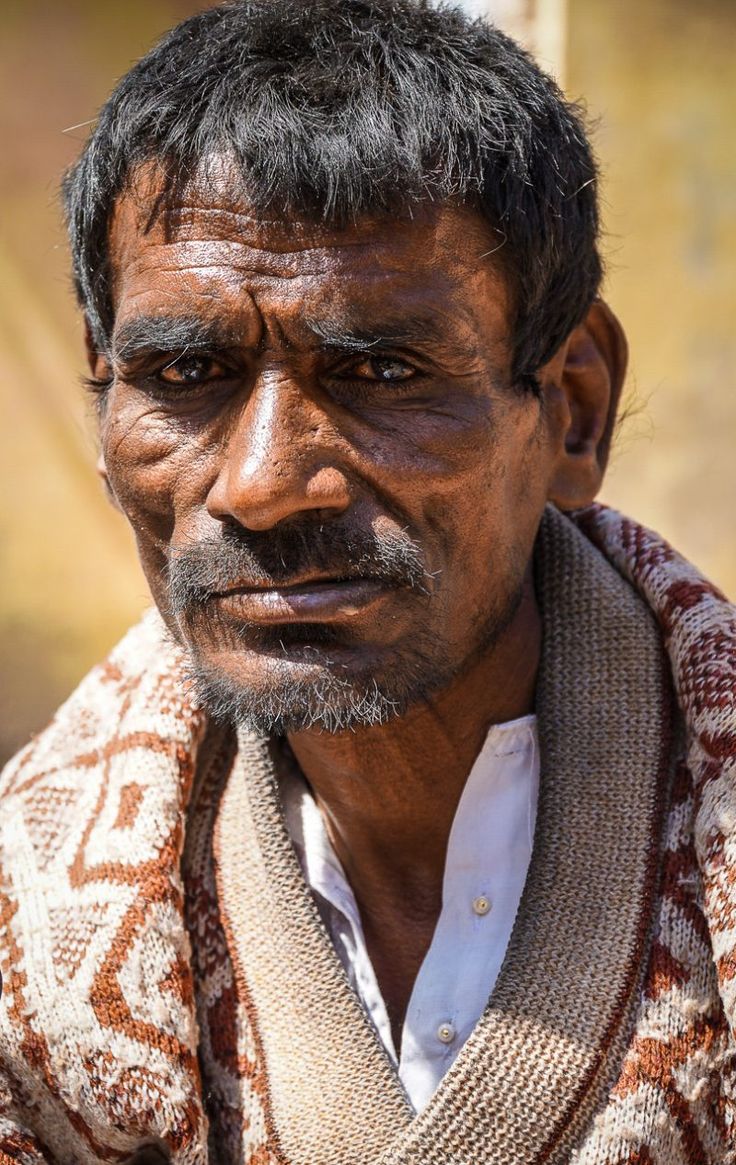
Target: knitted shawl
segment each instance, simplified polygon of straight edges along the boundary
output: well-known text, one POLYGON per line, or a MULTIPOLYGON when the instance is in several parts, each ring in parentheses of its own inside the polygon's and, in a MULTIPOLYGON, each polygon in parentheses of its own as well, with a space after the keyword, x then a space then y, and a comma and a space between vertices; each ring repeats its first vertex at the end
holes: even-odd
POLYGON ((9 764, 0 788, 0 1163, 72 1165, 170 1160, 177 1165, 671 1165, 736 1163, 734 1089, 736 988, 736 615, 720 594, 655 534, 598 505, 569 518, 548 508, 540 531, 536 568, 544 631, 538 698, 542 769, 537 831, 530 871, 503 968, 480 1021, 425 1111, 416 1117, 321 924, 282 821, 275 779, 280 765, 291 763, 281 744, 213 727, 189 693, 182 654, 166 638, 158 616, 149 614, 83 682, 46 730, 9 764))

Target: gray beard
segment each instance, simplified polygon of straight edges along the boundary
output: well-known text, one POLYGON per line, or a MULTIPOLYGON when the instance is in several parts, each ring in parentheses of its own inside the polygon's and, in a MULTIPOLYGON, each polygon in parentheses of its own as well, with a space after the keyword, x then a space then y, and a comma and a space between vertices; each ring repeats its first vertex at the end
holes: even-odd
POLYGON ((503 611, 491 614, 480 632, 473 650, 461 660, 453 659, 448 646, 429 634, 416 637, 410 646, 395 647, 379 669, 368 672, 352 671, 329 656, 329 645, 304 645, 300 650, 300 665, 271 655, 272 676, 258 688, 239 686, 229 677, 206 666, 194 656, 190 656, 190 678, 198 700, 212 718, 245 728, 258 736, 278 736, 313 729, 336 733, 380 725, 405 714, 410 708, 426 702, 435 693, 443 689, 493 647, 511 623, 521 603, 523 588, 521 584, 503 611))
POLYGON ((439 601, 434 578, 426 573, 421 549, 397 515, 390 528, 378 533, 372 528, 336 520, 325 525, 303 518, 263 532, 227 527, 215 538, 172 548, 168 565, 168 610, 179 625, 182 640, 190 645, 190 678, 203 706, 215 718, 246 727, 258 735, 280 735, 316 728, 332 733, 383 724, 426 700, 488 651, 505 631, 519 607, 523 589, 523 571, 519 571, 519 585, 502 609, 489 612, 470 651, 459 658, 453 643, 443 641, 431 627, 432 607, 439 601), (388 649, 373 662, 359 658, 361 644, 352 642, 350 628, 319 624, 234 627, 218 619, 210 603, 214 594, 241 578, 279 584, 321 570, 338 577, 370 577, 412 591, 423 608, 421 629, 388 649), (218 643, 234 656, 246 651, 261 659, 262 674, 252 686, 214 668, 196 649, 198 639, 218 643), (351 647, 359 654, 357 659, 345 653, 351 647))

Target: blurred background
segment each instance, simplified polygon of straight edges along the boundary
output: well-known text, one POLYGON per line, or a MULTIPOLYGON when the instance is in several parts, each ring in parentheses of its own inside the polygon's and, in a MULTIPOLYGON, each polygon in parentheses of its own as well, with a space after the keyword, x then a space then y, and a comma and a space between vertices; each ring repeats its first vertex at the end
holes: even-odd
MULTIPOLYGON (((498 0, 466 0, 466 9, 487 13, 527 43, 573 98, 585 101, 603 174, 607 297, 625 325, 632 346, 627 411, 602 497, 663 532, 731 595, 736 595, 736 394, 734 390, 736 279, 736 85, 733 72, 736 6, 731 0, 498 0)), ((204 4, 166 0, 4 0, 0 47, 0 688, 0 762, 40 727, 92 663, 102 656, 149 601, 124 521, 108 507, 94 472, 95 444, 91 413, 81 388, 81 326, 72 298, 57 193, 59 174, 75 158, 96 111, 117 79, 163 30, 204 4)))

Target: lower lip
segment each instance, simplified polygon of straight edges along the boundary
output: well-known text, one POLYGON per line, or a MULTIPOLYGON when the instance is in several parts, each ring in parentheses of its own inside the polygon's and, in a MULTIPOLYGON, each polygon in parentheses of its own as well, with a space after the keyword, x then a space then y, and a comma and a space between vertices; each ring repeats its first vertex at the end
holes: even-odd
POLYGON ((253 623, 268 624, 303 622, 332 622, 360 614, 386 595, 388 590, 385 584, 375 580, 354 580, 344 583, 330 582, 297 588, 248 591, 234 591, 219 595, 216 600, 220 609, 234 618, 253 623))

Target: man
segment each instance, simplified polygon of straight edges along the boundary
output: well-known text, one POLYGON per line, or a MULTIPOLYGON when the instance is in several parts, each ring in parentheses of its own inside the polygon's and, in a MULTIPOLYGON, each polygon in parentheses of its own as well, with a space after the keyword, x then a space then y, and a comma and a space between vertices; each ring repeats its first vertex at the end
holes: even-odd
POLYGON ((161 1161, 270 1165, 574 1162, 585 1165, 736 1161, 734 1122, 734 614, 723 598, 655 535, 592 503, 604 472, 627 357, 621 328, 599 297, 595 169, 578 116, 528 57, 494 28, 409 0, 250 0, 214 8, 180 25, 117 85, 64 189, 99 418, 102 474, 111 498, 131 522, 156 605, 3 775, 0 1162, 161 1161))

